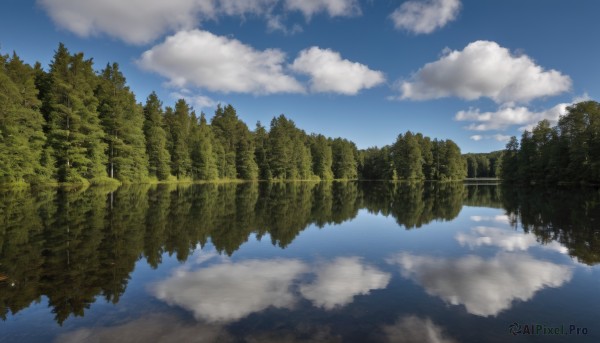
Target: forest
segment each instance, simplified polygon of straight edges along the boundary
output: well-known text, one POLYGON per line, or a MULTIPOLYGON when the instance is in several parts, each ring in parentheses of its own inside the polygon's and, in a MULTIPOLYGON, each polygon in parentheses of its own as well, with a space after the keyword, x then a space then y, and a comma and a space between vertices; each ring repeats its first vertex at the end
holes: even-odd
POLYGON ((593 101, 585 101, 567 107, 567 113, 559 118, 557 125, 552 126, 548 120, 542 120, 530 131, 524 131, 520 141, 514 135, 507 144, 502 161, 502 177, 504 182, 508 183, 531 184, 562 184, 569 183, 592 184, 600 184, 600 103, 593 101))
POLYGON ((320 180, 346 179, 391 180, 456 180, 466 177, 466 160, 462 158, 460 149, 453 141, 433 139, 408 131, 399 135, 393 144, 361 150, 352 142, 343 138, 332 138, 319 134, 308 134, 283 115, 273 118, 268 128, 258 122, 252 129, 238 118, 235 108, 230 105, 218 106, 210 121, 204 113, 198 113, 183 99, 178 100, 173 107, 165 106, 154 92, 147 96, 145 103, 138 103, 117 63, 108 64, 103 70, 95 71, 93 61, 82 53, 71 53, 61 42, 47 70, 38 62, 31 66, 16 56, 0 55, 0 184, 64 184, 147 183, 166 181, 223 180, 320 180))

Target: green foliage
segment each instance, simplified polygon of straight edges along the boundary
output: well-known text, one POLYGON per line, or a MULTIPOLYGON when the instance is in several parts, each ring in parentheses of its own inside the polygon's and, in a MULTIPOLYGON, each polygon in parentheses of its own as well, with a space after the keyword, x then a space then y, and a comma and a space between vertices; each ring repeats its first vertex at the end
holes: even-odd
MULTIPOLYGON (((203 112, 198 119, 193 108, 182 98, 174 106, 165 108, 155 93, 149 95, 144 106, 138 104, 117 64, 109 63, 101 72, 95 73, 92 59, 86 59, 82 53, 72 54, 60 43, 47 73, 38 62, 32 67, 22 62, 17 55, 0 57, 0 183, 22 184, 43 183, 88 184, 209 181, 216 180, 296 180, 371 179, 394 180, 451 180, 463 177, 465 166, 455 159, 461 152, 452 141, 437 141, 409 131, 399 137, 393 145, 359 151, 353 142, 342 138, 332 139, 322 135, 308 135, 283 115, 272 119, 269 130, 258 123, 253 133, 240 118, 232 105, 218 106, 209 124, 203 112)), ((550 145, 547 150, 565 149, 564 145, 550 145)), ((592 173, 600 174, 600 167, 594 165, 592 173)), ((581 164, 583 160, 575 158, 570 163, 581 164)), ((599 151, 591 149, 589 155, 598 155, 599 151)), ((546 153, 546 159, 551 160, 554 154, 546 153)))
POLYGON ((354 143, 345 139, 337 138, 331 141, 332 157, 333 159, 332 168, 335 179, 345 179, 343 180, 357 179, 358 175, 358 164, 356 159, 357 149, 354 143))
POLYGON ((500 174, 502 162, 502 150, 489 153, 472 153, 464 154, 463 157, 467 166, 467 178, 498 178, 500 174))
POLYGON ((150 176, 155 176, 159 180, 166 180, 170 174, 170 155, 167 149, 167 136, 163 126, 163 115, 162 104, 155 93, 153 91, 148 97, 143 110, 145 119, 143 128, 146 142, 146 152, 148 156, 148 171, 150 176))
POLYGON ((62 43, 58 49, 50 66, 49 77, 49 87, 42 98, 45 103, 44 107, 48 112, 44 114, 47 119, 47 128, 48 142, 57 167, 57 179, 61 182, 79 182, 83 179, 90 179, 107 175, 105 168, 107 160, 106 152, 107 146, 104 140, 105 134, 101 125, 97 110, 98 101, 94 94, 98 79, 92 68, 92 60, 85 60, 82 53, 71 55, 62 43))
POLYGON ((179 180, 191 175, 191 159, 188 146, 190 142, 190 133, 192 125, 189 106, 185 100, 181 99, 176 102, 174 110, 167 108, 165 115, 165 119, 166 129, 169 133, 168 137, 170 142, 169 146, 171 159, 171 171, 179 180))
POLYGON ((525 131, 519 143, 515 137, 507 144, 503 159, 502 170, 503 180, 508 183, 562 183, 567 182, 600 184, 600 103, 593 101, 585 101, 566 108, 568 113, 560 118, 557 126, 551 127, 547 120, 540 121, 532 131, 525 131))
POLYGON ((146 143, 143 129, 144 117, 142 108, 136 103, 134 94, 127 88, 125 78, 119 70, 118 64, 108 64, 101 74, 95 94, 99 102, 98 112, 105 132, 105 140, 108 145, 108 173, 111 178, 116 178, 125 182, 140 182, 148 177, 148 160, 146 152, 146 143))
POLYGON ((47 171, 42 165, 42 153, 46 138, 43 131, 44 119, 40 112, 41 102, 38 98, 38 91, 35 85, 35 77, 33 69, 21 61, 17 55, 13 54, 12 58, 0 55, 0 182, 6 183, 11 182, 35 182, 48 181, 50 176, 47 171))

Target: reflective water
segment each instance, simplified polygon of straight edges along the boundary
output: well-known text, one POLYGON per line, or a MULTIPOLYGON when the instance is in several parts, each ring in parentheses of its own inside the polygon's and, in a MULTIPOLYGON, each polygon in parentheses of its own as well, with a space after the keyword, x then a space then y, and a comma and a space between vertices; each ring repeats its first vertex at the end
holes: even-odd
POLYGON ((372 183, 247 183, 239 184, 122 187, 118 189, 0 191, 0 342, 464 342, 600 342, 600 191, 593 189, 503 189, 495 185, 372 183))

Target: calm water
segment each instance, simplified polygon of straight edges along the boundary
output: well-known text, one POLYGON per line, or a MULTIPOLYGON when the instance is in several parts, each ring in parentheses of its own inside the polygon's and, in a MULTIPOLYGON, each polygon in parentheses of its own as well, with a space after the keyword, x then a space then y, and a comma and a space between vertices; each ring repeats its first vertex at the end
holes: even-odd
POLYGON ((599 342, 600 338, 600 191, 592 189, 526 190, 504 189, 496 185, 353 183, 252 183, 215 185, 123 187, 117 190, 97 188, 85 190, 0 191, 0 342, 473 342, 599 342), (553 335, 572 331, 574 335, 553 335))

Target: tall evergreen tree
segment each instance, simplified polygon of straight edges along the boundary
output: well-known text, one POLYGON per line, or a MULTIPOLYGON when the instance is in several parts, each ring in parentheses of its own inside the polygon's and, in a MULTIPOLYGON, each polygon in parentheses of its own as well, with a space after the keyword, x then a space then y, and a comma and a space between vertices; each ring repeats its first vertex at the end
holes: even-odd
POLYGON ((345 139, 337 138, 331 142, 333 161, 332 168, 335 179, 356 179, 358 175, 357 167, 358 167, 355 155, 355 144, 345 139))
POLYGON ((313 165, 312 166, 312 172, 322 180, 330 180, 334 178, 333 176, 332 167, 333 162, 332 149, 326 137, 322 135, 313 135, 311 138, 311 152, 313 165))
POLYGON ((99 102, 98 112, 105 132, 105 140, 108 145, 108 171, 109 177, 128 182, 144 180, 148 175, 148 158, 146 152, 146 144, 143 129, 144 117, 142 108, 136 103, 134 95, 126 85, 126 80, 120 71, 117 63, 107 65, 100 75, 100 79, 95 92, 99 102))
POLYGON ((246 180, 257 180, 259 171, 255 159, 255 153, 253 137, 247 126, 242 121, 238 121, 236 131, 237 138, 236 147, 236 169, 238 178, 246 180))
POLYGON ((264 126, 261 125, 260 121, 256 123, 256 128, 254 132, 255 158, 257 165, 259 169, 259 179, 264 180, 268 180, 272 179, 272 175, 270 167, 267 152, 268 146, 268 134, 264 126))
POLYGON ((144 109, 144 131, 146 142, 146 150, 149 160, 148 172, 150 176, 154 176, 161 180, 166 180, 170 174, 170 155, 167 149, 167 136, 163 126, 163 115, 162 104, 154 91, 148 97, 144 109))
POLYGON ((92 179, 107 176, 105 168, 107 160, 105 152, 107 148, 97 111, 97 100, 93 92, 97 84, 97 77, 93 70, 92 60, 85 60, 82 53, 71 55, 61 42, 50 66, 48 92, 44 95, 47 123, 47 129, 48 143, 51 147, 57 167, 57 181, 80 182, 84 179, 92 179))
POLYGON ((35 76, 33 68, 26 64, 14 53, 12 58, 0 55, 0 182, 7 182, 18 181, 33 182, 48 181, 50 176, 41 163, 43 147, 46 140, 43 130, 44 120, 40 112, 41 103, 38 99, 38 91, 35 85, 35 76))
POLYGON ((394 164, 396 167, 398 178, 408 180, 421 180, 424 178, 423 171, 423 166, 421 148, 419 142, 413 133, 408 130, 404 135, 400 134, 392 147, 394 159, 394 164))
POLYGON ((218 157, 221 163, 219 170, 220 177, 230 179, 236 178, 238 173, 236 167, 236 153, 238 140, 237 135, 238 123, 239 119, 235 110, 230 104, 223 108, 219 104, 211 121, 211 125, 216 139, 221 147, 217 151, 219 156, 218 157))
POLYGON ((185 100, 181 99, 176 102, 174 111, 168 108, 165 114, 165 123, 169 132, 170 141, 171 171, 178 179, 191 176, 191 161, 189 147, 188 148, 191 125, 190 114, 190 108, 185 100))
POLYGON ((192 167, 194 177, 201 180, 214 180, 218 178, 218 171, 213 145, 214 138, 210 127, 208 124, 204 113, 201 113, 200 120, 198 124, 193 127, 191 135, 192 135, 191 153, 192 167))

